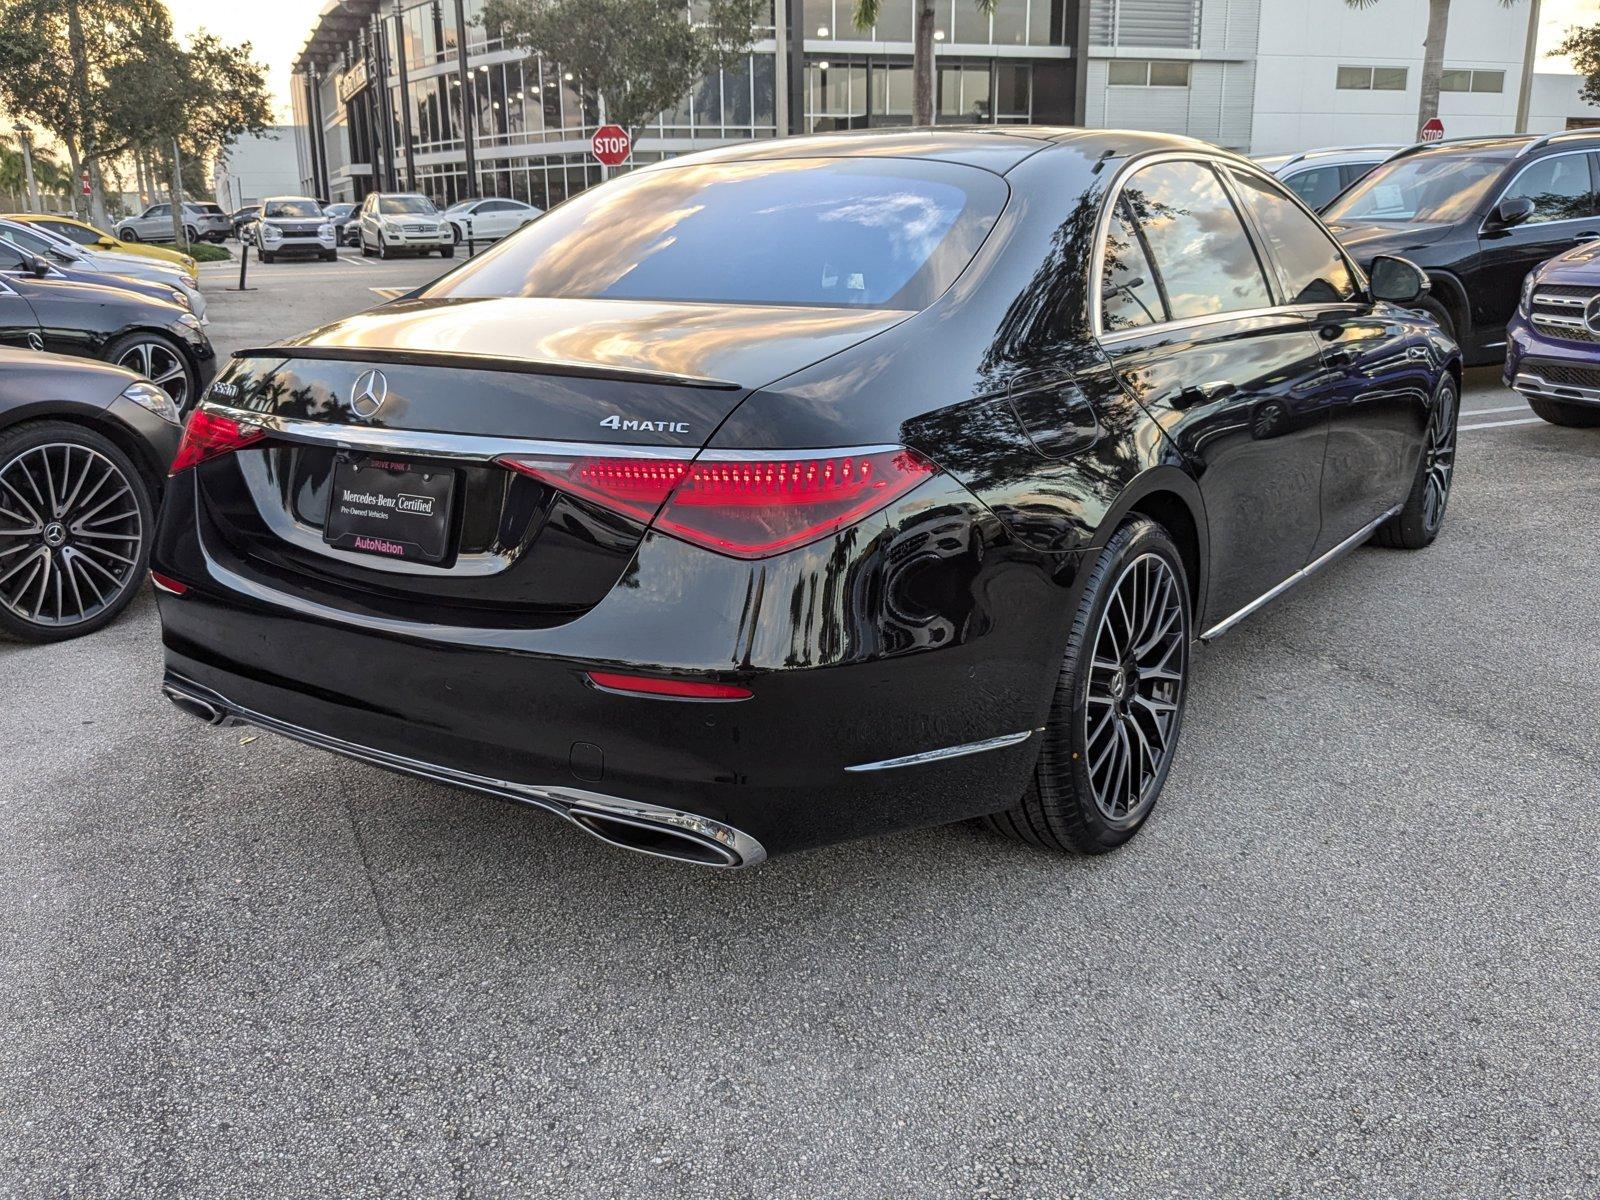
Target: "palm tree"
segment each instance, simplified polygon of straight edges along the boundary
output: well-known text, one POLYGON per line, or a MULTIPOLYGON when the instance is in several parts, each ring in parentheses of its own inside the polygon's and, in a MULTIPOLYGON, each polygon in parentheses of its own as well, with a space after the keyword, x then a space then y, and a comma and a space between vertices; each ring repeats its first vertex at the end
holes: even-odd
MULTIPOLYGON (((915 0, 913 39, 913 125, 930 126, 934 120, 934 57, 936 8, 934 0, 915 0)), ((851 20, 858 30, 868 30, 878 22, 882 0, 856 0, 851 20)), ((986 16, 992 16, 997 0, 974 0, 976 8, 986 16)))
MULTIPOLYGON (((1418 137, 1426 123, 1438 116, 1439 93, 1444 61, 1445 46, 1452 0, 1428 0, 1429 10, 1428 30, 1425 38, 1418 117, 1418 137)), ((1380 0, 1345 0, 1351 8, 1363 9, 1375 6, 1380 0)), ((1499 0, 1501 7, 1511 8, 1519 0, 1499 0)))

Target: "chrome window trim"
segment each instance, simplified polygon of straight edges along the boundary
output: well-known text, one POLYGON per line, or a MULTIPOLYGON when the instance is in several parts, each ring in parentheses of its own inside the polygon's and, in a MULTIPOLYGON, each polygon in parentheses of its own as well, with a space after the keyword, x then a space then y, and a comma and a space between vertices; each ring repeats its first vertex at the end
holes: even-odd
MULTIPOLYGON (((1088 293, 1090 335, 1103 345, 1116 345, 1135 338, 1230 320, 1271 315, 1295 316, 1306 305, 1281 303, 1252 309, 1234 310, 1143 325, 1124 330, 1104 331, 1100 281, 1110 225, 1115 208, 1128 179, 1141 168, 1169 161, 1191 161, 1245 172, 1266 181, 1300 207, 1319 227, 1323 224, 1313 211, 1275 176, 1252 163, 1225 155, 1193 150, 1155 152, 1131 157, 1119 166, 1109 182, 1098 218, 1091 250, 1088 293)), ((1246 236, 1264 269, 1270 263, 1265 280, 1274 299, 1281 299, 1281 280, 1277 261, 1259 235, 1249 214, 1238 210, 1239 201, 1225 172, 1219 175, 1219 183, 1235 208, 1246 236)), ((1361 304, 1368 293, 1367 277, 1331 232, 1327 236, 1344 259, 1358 286, 1358 299, 1343 303, 1361 304)))
MULTIPOLYGON (((1488 224, 1494 212, 1523 175, 1532 169, 1554 158, 1582 155, 1594 156, 1600 153, 1594 147, 1556 152, 1527 161, 1504 185, 1495 201, 1491 204, 1478 229, 1480 235, 1488 231, 1488 224)), ((1528 221, 1493 232, 1506 232, 1512 229, 1561 224, 1580 221, 1600 221, 1600 211, 1593 215, 1558 219, 1547 221, 1528 221)), ((1596 189, 1597 177, 1600 173, 1597 162, 1591 161, 1590 166, 1591 189, 1596 189)))

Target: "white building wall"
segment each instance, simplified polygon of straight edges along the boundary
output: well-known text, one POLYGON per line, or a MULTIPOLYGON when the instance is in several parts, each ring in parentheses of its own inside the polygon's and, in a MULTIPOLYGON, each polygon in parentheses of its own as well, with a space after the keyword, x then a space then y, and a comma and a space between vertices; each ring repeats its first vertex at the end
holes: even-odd
POLYGON ((1576 125, 1600 124, 1600 108, 1581 99, 1579 93, 1584 81, 1583 77, 1575 74, 1547 73, 1535 72, 1529 108, 1529 133, 1544 133, 1560 131, 1576 125))
MULTIPOLYGON (((1387 0, 1363 9, 1353 9, 1343 0, 1271 0, 1261 6, 1255 87, 1255 114, 1251 152, 1261 154, 1291 152, 1313 147, 1372 142, 1408 143, 1415 139, 1423 46, 1427 21, 1428 0, 1387 0), (1407 75, 1405 91, 1354 91, 1335 87, 1339 66, 1405 66, 1407 75)), ((1440 112, 1447 138, 1512 132, 1531 5, 1502 6, 1497 0, 1455 0, 1446 45, 1445 68, 1481 68, 1506 72, 1501 93, 1441 93, 1440 112)))
POLYGON ((217 203, 228 209, 256 202, 268 196, 302 194, 304 190, 296 150, 297 143, 294 128, 289 125, 270 128, 260 135, 248 135, 239 139, 219 156, 214 172, 217 203))

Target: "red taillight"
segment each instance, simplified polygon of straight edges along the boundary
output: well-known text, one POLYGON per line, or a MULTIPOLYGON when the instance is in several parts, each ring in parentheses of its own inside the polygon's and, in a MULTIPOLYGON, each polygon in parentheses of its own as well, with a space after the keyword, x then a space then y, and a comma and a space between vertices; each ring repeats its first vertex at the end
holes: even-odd
POLYGON ((757 559, 822 538, 876 511, 931 477, 937 468, 913 450, 895 449, 862 453, 739 456, 736 452, 715 452, 694 460, 635 457, 501 457, 502 465, 631 516, 681 538, 733 556, 757 559))
POLYGON ((189 585, 181 581, 157 571, 151 570, 149 574, 152 585, 157 590, 173 595, 183 595, 190 591, 189 585))
POLYGON ((594 685, 608 690, 650 696, 685 699, 712 700, 740 700, 750 698, 753 694, 749 689, 735 685, 702 681, 622 674, 618 673, 592 671, 587 673, 587 677, 594 685))
POLYGON ((261 428, 197 408, 188 418, 181 441, 169 470, 169 475, 175 475, 211 458, 237 450, 266 436, 261 428))

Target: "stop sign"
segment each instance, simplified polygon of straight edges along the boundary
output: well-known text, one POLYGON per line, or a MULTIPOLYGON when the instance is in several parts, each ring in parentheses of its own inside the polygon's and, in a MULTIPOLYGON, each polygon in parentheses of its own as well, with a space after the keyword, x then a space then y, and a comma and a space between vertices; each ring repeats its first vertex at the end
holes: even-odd
POLYGON ((89 170, 86 168, 80 172, 80 185, 82 195, 87 196, 91 195, 92 190, 91 185, 91 178, 89 170))
POLYGON ((599 162, 607 166, 616 166, 626 161, 631 149, 631 142, 628 134, 620 125, 608 124, 599 128, 593 136, 591 144, 592 153, 599 162))
POLYGON ((1427 142, 1437 142, 1442 140, 1444 136, 1444 127, 1442 122, 1437 116, 1427 121, 1422 127, 1420 133, 1420 140, 1427 142))

